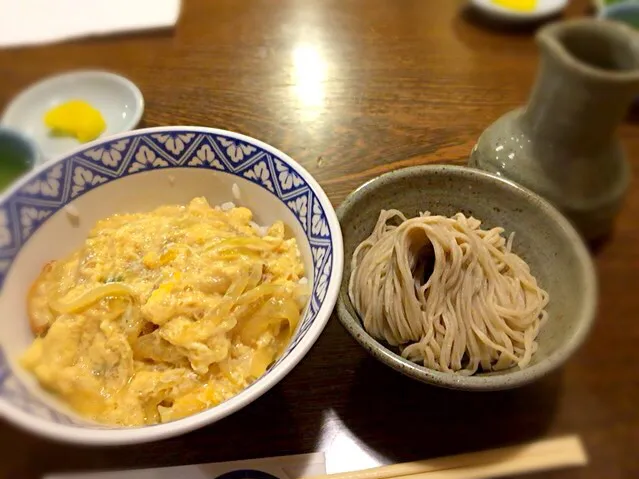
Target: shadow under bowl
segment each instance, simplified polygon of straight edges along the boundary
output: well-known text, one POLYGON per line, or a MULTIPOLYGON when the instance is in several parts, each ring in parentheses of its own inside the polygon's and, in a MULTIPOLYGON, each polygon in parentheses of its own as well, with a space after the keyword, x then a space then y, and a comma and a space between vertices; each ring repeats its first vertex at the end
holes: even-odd
POLYGON ((437 386, 466 390, 498 390, 518 387, 532 382, 550 373, 566 361, 582 343, 590 330, 596 314, 597 292, 596 274, 592 260, 580 236, 566 219, 550 204, 534 193, 511 182, 479 170, 455 166, 430 165, 407 168, 385 174, 365 184, 349 195, 337 210, 343 233, 345 265, 337 309, 339 319, 353 337, 378 360, 409 377, 437 386), (370 235, 382 209, 398 209, 409 217, 416 216, 422 211, 448 216, 461 212, 482 220, 482 228, 504 227, 506 235, 515 232, 513 250, 529 264, 540 285, 549 293, 548 320, 537 338, 539 346, 529 366, 523 369, 516 367, 501 371, 465 376, 432 370, 405 359, 369 335, 365 330, 348 296, 348 284, 351 271, 350 262, 355 248, 370 235))

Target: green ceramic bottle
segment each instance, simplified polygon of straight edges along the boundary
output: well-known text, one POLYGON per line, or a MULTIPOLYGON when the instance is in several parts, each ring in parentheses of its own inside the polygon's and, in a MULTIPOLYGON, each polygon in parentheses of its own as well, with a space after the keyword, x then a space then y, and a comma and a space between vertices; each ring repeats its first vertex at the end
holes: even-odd
POLYGON ((471 153, 469 166, 479 168, 512 180, 544 196, 570 218, 586 239, 594 239, 609 233, 631 178, 624 152, 615 132, 631 104, 639 93, 639 34, 625 25, 601 20, 581 19, 556 23, 542 28, 537 35, 541 56, 538 75, 527 106, 512 111, 500 118, 483 132, 471 153))

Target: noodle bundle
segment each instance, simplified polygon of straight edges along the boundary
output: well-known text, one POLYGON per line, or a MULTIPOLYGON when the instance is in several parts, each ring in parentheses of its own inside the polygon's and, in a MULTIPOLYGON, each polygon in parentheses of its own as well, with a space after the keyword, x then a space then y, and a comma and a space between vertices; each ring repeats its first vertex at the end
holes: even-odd
POLYGON ((539 287, 526 262, 511 251, 513 234, 507 239, 502 236, 503 228, 482 229, 480 220, 459 213, 451 218, 424 213, 408 220, 399 210, 381 211, 373 233, 356 248, 352 257, 349 296, 368 334, 399 348, 403 357, 438 371, 470 375, 475 373, 502 370, 513 366, 526 367, 537 348, 536 338, 547 317, 545 309, 549 299, 548 293, 539 287))

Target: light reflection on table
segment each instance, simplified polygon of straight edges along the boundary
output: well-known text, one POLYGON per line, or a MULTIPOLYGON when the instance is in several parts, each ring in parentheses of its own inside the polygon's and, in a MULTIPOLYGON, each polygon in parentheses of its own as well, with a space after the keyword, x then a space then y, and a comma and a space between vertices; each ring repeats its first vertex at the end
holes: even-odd
POLYGON ((339 417, 331 408, 324 412, 322 431, 318 442, 320 451, 324 451, 326 458, 326 465, 327 473, 331 474, 333 473, 354 471, 378 466, 387 462, 374 451, 369 448, 354 435, 343 423, 339 417))
POLYGON ((312 121, 321 115, 324 110, 325 102, 325 95, 324 84, 327 78, 327 65, 318 47, 309 43, 299 43, 294 48, 292 53, 293 67, 292 73, 293 77, 293 86, 296 95, 302 121, 312 121))

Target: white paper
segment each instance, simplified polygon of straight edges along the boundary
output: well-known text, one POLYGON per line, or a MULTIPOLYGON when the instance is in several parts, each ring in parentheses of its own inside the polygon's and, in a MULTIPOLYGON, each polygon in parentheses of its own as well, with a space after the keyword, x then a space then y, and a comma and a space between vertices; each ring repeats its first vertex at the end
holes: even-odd
POLYGON ((88 36, 98 36, 119 33, 173 27, 178 20, 182 0, 0 0, 0 47, 12 47, 43 44, 88 36))
POLYGON ((226 479, 222 475, 229 479, 268 479, 272 476, 277 479, 295 479, 326 474, 324 453, 314 453, 299 455, 237 461, 230 462, 148 469, 115 471, 92 473, 59 474, 46 476, 44 479, 160 479, 226 479))

